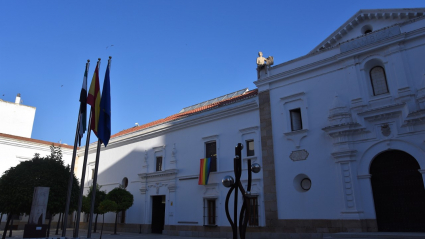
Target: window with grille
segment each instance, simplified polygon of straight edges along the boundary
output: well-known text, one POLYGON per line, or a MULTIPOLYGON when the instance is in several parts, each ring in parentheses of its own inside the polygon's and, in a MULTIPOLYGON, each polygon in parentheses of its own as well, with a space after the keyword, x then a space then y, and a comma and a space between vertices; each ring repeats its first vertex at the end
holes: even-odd
POLYGON ((249 219, 249 225, 252 226, 259 226, 259 222, 258 201, 258 197, 254 197, 249 199, 250 205, 250 209, 249 207, 250 212, 249 219))
POLYGON ((373 92, 374 96, 384 94, 389 92, 388 88, 387 81, 384 68, 380 66, 375 66, 377 67, 373 67, 370 71, 370 76, 373 92))
POLYGON ((217 215, 216 214, 216 199, 204 199, 204 225, 216 225, 216 219, 217 215))
POLYGON ((247 152, 247 156, 253 156, 255 155, 254 146, 254 140, 247 140, 246 143, 247 152))
POLYGON ((217 157, 216 145, 216 141, 213 141, 205 143, 206 154, 205 157, 211 159, 210 166, 210 172, 216 172, 217 170, 217 162, 216 155, 217 157))
POLYGON ((156 171, 162 171, 162 157, 156 157, 156 171))
POLYGON ((291 110, 290 109, 291 126, 291 131, 295 131, 303 129, 302 128, 302 124, 301 109, 299 108, 291 110))

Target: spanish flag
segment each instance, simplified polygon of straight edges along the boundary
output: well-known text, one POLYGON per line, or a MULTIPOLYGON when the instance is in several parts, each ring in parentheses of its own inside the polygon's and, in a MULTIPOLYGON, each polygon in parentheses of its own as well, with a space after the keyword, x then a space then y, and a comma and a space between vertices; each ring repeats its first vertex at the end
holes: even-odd
POLYGON ((99 82, 99 75, 100 57, 99 59, 96 66, 96 67, 91 83, 88 96, 87 99, 87 104, 91 105, 91 129, 95 134, 98 138, 98 124, 100 112, 100 106, 101 96, 99 82))
POLYGON ((206 185, 208 184, 208 180, 210 171, 210 165, 211 159, 209 158, 203 158, 205 159, 200 159, 200 169, 198 185, 206 185))

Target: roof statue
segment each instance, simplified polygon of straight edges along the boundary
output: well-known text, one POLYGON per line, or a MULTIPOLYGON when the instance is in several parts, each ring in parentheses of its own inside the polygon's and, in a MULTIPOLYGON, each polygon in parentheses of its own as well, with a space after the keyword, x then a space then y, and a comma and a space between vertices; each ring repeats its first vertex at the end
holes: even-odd
POLYGON ((269 58, 265 58, 264 59, 263 54, 261 51, 258 53, 257 62, 256 60, 257 66, 257 74, 258 80, 260 77, 260 71, 266 67, 264 66, 269 66, 274 64, 274 58, 271 56, 267 57, 269 58))

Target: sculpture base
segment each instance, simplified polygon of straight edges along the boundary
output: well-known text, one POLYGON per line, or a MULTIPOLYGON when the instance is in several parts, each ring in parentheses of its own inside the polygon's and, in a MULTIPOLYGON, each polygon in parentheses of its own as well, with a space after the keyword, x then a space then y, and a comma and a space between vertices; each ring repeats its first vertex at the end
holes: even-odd
POLYGON ((46 238, 47 234, 48 225, 44 224, 40 225, 34 224, 26 224, 24 228, 24 231, 23 238, 46 238))

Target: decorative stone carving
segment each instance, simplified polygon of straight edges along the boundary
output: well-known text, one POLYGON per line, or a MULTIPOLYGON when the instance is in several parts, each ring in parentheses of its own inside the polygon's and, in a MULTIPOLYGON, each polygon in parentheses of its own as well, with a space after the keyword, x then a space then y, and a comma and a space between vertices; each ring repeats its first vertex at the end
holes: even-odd
POLYGON ((147 188, 143 186, 144 187, 140 188, 141 195, 142 194, 147 194, 145 193, 149 190, 147 188))
POLYGON ((292 152, 289 157, 290 157, 291 160, 296 161, 306 160, 309 155, 309 153, 304 149, 302 150, 298 150, 292 151, 292 152))
POLYGON ((260 52, 258 53, 259 57, 257 57, 257 66, 269 65, 273 65, 274 64, 274 60, 272 56, 267 57, 269 58, 264 58, 262 52, 260 52))
POLYGON ((381 132, 383 136, 388 137, 391 133, 391 129, 389 125, 390 124, 384 124, 382 125, 381 126, 381 132))
POLYGON ((175 158, 177 150, 176 152, 175 142, 173 145, 172 153, 171 151, 172 155, 172 157, 175 158))
POLYGON ((260 77, 260 71, 266 67, 274 64, 274 58, 271 56, 267 57, 269 58, 264 58, 262 52, 259 52, 258 55, 256 62, 257 64, 257 74, 258 80, 260 77))
POLYGON ((155 188, 156 190, 156 194, 159 194, 159 191, 160 187, 165 186, 169 185, 168 184, 164 184, 160 182, 157 182, 157 183, 149 185, 148 187, 151 188, 155 188))
POLYGON ((354 200, 352 186, 350 170, 350 168, 349 164, 341 164, 343 179, 344 185, 345 199, 346 207, 351 208, 355 207, 354 206, 354 200))
POLYGON ((423 124, 425 124, 425 109, 421 109, 421 110, 416 111, 409 114, 404 121, 403 125, 402 125, 403 127, 408 126, 413 126, 423 124))
POLYGON ((351 113, 345 102, 336 94, 332 105, 329 111, 329 115, 328 119, 330 123, 330 125, 336 125, 353 122, 351 113))
POLYGON ((209 197, 217 197, 219 196, 218 185, 217 183, 211 183, 207 185, 205 185, 205 187, 204 196, 209 197))
POLYGON ((176 190, 176 183, 174 182, 170 182, 168 186, 169 191, 171 192, 175 192, 176 190))
POLYGON ((284 133, 284 134, 288 140, 292 141, 297 149, 301 147, 300 146, 301 140, 307 136, 308 129, 304 129, 300 130, 294 131, 284 133))

